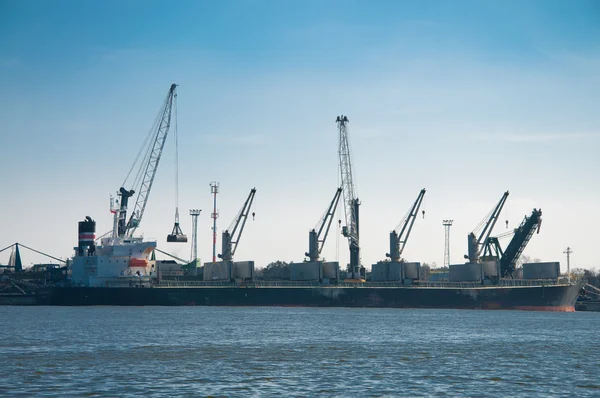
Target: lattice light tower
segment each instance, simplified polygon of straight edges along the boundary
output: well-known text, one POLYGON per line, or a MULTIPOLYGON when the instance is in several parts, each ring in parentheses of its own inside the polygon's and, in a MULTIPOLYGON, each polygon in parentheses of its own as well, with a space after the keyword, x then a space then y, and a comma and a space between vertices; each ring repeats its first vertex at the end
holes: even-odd
POLYGON ((197 231, 198 217, 201 211, 200 209, 190 209, 190 214, 192 218, 192 238, 191 251, 190 262, 194 262, 198 259, 197 252, 197 231))
POLYGON ((216 246, 217 226, 216 221, 218 217, 217 206, 217 194, 219 191, 219 183, 214 181, 210 183, 211 191, 213 195, 214 199, 214 204, 213 211, 210 218, 213 218, 213 249, 212 262, 215 263, 216 261, 216 246))
POLYGON ((450 227, 452 226, 453 220, 443 220, 443 225, 445 229, 445 240, 444 261, 444 267, 449 267, 450 261, 450 248, 449 244, 450 232, 450 227))

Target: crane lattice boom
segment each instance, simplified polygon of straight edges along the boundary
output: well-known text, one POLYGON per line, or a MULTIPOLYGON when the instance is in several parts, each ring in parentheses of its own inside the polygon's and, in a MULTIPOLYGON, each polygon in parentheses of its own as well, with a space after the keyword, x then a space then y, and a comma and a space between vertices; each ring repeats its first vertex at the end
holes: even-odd
POLYGON ((124 223, 126 216, 128 198, 132 196, 137 191, 120 188, 121 206, 119 213, 119 218, 118 237, 132 237, 137 227, 139 226, 143 216, 165 143, 171 122, 172 106, 174 97, 176 96, 176 84, 172 84, 170 88, 163 106, 159 115, 156 132, 142 164, 141 182, 137 188, 138 195, 132 212, 126 225, 124 223))
POLYGON ((348 238, 350 249, 350 264, 351 272, 358 273, 360 264, 359 229, 359 207, 360 203, 356 196, 353 178, 350 150, 348 138, 347 125, 349 121, 346 116, 342 115, 337 117, 336 121, 338 125, 339 133, 339 153, 341 178, 344 200, 344 205, 346 225, 343 229, 343 235, 348 238))

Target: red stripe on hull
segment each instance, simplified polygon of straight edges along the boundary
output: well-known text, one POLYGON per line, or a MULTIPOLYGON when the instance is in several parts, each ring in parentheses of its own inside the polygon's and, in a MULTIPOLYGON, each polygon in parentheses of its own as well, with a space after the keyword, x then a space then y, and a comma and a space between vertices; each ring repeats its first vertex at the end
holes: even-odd
POLYGON ((514 308, 518 310, 533 311, 543 311, 564 312, 575 312, 575 307, 573 306, 517 306, 514 308))

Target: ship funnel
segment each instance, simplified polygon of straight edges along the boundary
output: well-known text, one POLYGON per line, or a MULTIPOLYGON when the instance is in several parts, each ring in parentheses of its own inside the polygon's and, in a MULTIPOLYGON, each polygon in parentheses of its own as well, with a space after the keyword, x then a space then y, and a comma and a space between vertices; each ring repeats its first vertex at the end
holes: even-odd
POLYGON ((94 220, 87 216, 85 221, 80 221, 78 231, 78 256, 89 255, 93 255, 95 252, 95 240, 96 224, 94 220))

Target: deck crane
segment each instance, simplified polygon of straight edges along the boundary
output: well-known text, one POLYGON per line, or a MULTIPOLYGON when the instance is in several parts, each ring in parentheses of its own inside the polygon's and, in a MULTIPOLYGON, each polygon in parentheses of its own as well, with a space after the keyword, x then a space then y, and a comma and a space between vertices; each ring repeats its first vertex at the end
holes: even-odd
POLYGON ((422 189, 413 205, 407 214, 398 225, 395 230, 390 233, 390 252, 386 253, 386 257, 390 258, 392 262, 401 262, 401 256, 411 231, 420 207, 422 203, 426 190, 422 189))
POLYGON ((348 138, 347 127, 348 120, 347 116, 339 115, 336 120, 339 132, 339 149, 340 169, 343 192, 346 225, 342 229, 342 233, 344 237, 348 238, 350 253, 350 260, 349 269, 350 273, 349 278, 354 279, 360 279, 360 257, 359 234, 359 209, 360 203, 356 195, 353 180, 352 168, 348 138))
POLYGON ((118 218, 116 235, 121 238, 126 237, 131 238, 141 221, 145 210, 164 146, 171 122, 172 106, 174 97, 176 97, 176 84, 172 84, 163 105, 147 138, 136 158, 123 184, 124 186, 129 176, 138 162, 145 148, 146 150, 136 176, 132 185, 137 189, 127 189, 122 186, 119 191, 120 201, 120 206, 118 210, 118 218), (137 190, 138 194, 135 204, 128 221, 127 221, 127 208, 129 198, 133 196, 137 190))
POLYGON ((334 197, 324 215, 317 226, 309 232, 309 251, 304 254, 308 257, 312 263, 320 260, 320 255, 328 234, 340 197, 343 188, 338 188, 334 196, 334 197))
MULTIPOLYGON (((222 253, 217 256, 224 261, 232 261, 243 231, 256 191, 256 188, 252 188, 243 206, 238 214, 231 224, 229 228, 222 233, 222 253)), ((255 214, 253 211, 252 215, 254 219, 255 214)))
POLYGON ((542 221, 541 217, 542 213, 541 209, 534 208, 530 216, 525 216, 521 224, 507 235, 514 235, 504 251, 502 249, 498 240, 503 236, 490 237, 484 248, 483 252, 485 256, 494 256, 499 258, 501 277, 505 278, 512 277, 515 270, 517 261, 535 232, 539 233, 542 221))
POLYGON ((475 230, 468 235, 468 255, 463 256, 470 261, 468 262, 475 263, 479 262, 479 257, 481 252, 481 248, 486 246, 491 233, 495 225, 499 215, 504 205, 509 194, 507 190, 503 195, 498 203, 488 216, 475 228, 475 230), (476 236, 476 232, 481 229, 477 238, 476 236))

